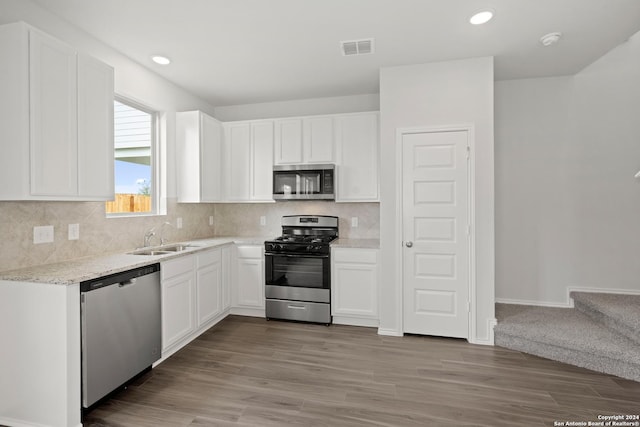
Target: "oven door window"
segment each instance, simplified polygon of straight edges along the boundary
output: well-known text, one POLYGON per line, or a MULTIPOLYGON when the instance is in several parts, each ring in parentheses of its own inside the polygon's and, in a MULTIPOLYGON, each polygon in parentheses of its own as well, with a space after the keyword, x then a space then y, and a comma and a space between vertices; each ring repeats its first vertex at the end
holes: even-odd
POLYGON ((326 256, 307 255, 275 254, 266 254, 266 285, 290 286, 314 288, 329 288, 329 258, 326 256))
POLYGON ((293 195, 301 195, 318 194, 322 191, 321 180, 321 173, 318 171, 310 171, 306 172, 294 171, 289 172, 285 171, 274 173, 274 194, 293 195))

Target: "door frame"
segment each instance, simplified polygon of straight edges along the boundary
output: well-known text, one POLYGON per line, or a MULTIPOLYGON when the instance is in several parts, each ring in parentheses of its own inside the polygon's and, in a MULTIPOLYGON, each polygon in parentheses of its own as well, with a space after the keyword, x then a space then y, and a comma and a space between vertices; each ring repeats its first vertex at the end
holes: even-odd
MULTIPOLYGON (((475 174, 475 126, 471 123, 446 125, 406 127, 396 129, 395 151, 396 155, 396 220, 395 228, 396 236, 404 238, 403 203, 403 139, 404 135, 420 133, 432 133, 466 131, 468 136, 468 157, 467 161, 468 171, 469 240, 468 244, 469 256, 469 300, 467 341, 476 342, 476 315, 477 311, 476 282, 476 197, 475 174)), ((403 254, 404 240, 396 243, 395 258, 397 262, 395 286, 396 296, 396 320, 400 326, 401 335, 404 335, 404 259, 403 254)))

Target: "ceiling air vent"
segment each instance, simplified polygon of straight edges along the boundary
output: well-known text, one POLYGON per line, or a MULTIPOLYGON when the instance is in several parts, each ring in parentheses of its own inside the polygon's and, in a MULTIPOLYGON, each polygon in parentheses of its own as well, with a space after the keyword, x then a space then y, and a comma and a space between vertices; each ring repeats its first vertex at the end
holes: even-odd
POLYGON ((343 56, 359 55, 366 54, 370 54, 374 52, 374 39, 369 39, 353 40, 345 41, 341 41, 340 43, 343 56))

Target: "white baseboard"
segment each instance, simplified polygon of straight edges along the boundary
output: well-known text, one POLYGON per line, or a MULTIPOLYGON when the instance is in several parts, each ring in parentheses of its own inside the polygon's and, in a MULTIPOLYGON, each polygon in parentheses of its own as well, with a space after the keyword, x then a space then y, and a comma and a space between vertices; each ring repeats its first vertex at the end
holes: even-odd
POLYGON ((238 315, 252 317, 260 317, 265 318, 265 308, 254 308, 236 307, 232 307, 229 314, 234 315, 238 315))
POLYGON ((497 303, 509 304, 522 305, 539 306, 546 307, 551 307, 568 308, 572 306, 569 302, 565 303, 551 302, 538 301, 526 300, 512 299, 496 298, 495 301, 497 303))
POLYGON ((376 319, 369 319, 352 317, 338 316, 332 316, 332 324, 345 325, 367 327, 378 327, 380 322, 376 319))
POLYGON ((494 328, 497 324, 497 318, 493 318, 487 320, 488 337, 481 339, 477 337, 468 340, 468 342, 473 344, 482 345, 494 346, 494 328))
POLYGON ((623 289, 595 288, 587 288, 571 287, 567 287, 567 292, 566 296, 568 301, 569 301, 570 307, 574 307, 574 302, 570 295, 571 292, 600 293, 618 294, 627 295, 640 295, 640 290, 623 289))
POLYGON ((400 331, 394 329, 378 328, 378 335, 389 336, 400 337, 404 336, 404 333, 400 331))
POLYGON ((574 306, 573 300, 570 296, 571 292, 609 293, 612 294, 635 295, 640 295, 640 290, 631 289, 599 288, 584 288, 570 286, 566 288, 566 302, 555 302, 541 301, 525 300, 502 298, 495 298, 496 303, 537 306, 546 307, 569 308, 573 308, 574 306))

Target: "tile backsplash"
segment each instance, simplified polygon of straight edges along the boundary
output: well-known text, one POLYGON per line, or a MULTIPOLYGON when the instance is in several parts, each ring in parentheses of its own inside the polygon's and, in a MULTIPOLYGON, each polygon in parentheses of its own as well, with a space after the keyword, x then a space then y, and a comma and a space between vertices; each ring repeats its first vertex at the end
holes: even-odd
MULTIPOLYGON (((289 202, 250 204, 182 204, 171 198, 167 203, 167 215, 157 216, 106 218, 103 202, 0 202, 0 271, 50 263, 87 256, 131 250, 142 245, 144 233, 152 227, 170 242, 217 236, 253 236, 274 237, 281 234, 280 220, 283 215, 304 214, 335 215, 339 217, 340 236, 347 238, 379 238, 379 203, 289 202), (54 229, 54 243, 33 244, 33 226, 53 225, 54 229), (80 240, 68 240, 68 224, 80 224, 80 240), (351 227, 351 217, 358 217, 358 228, 351 227), (183 229, 175 228, 177 218, 182 218, 183 229), (260 216, 265 216, 266 225, 260 226, 260 216), (214 225, 209 225, 209 216, 214 216, 214 225), (173 225, 163 225, 166 221, 173 225)), ((151 244, 159 244, 157 237, 151 244)))
MULTIPOLYGON (((145 232, 153 227, 169 241, 174 241, 214 236, 214 226, 209 226, 209 216, 214 215, 214 204, 179 204, 174 201, 167 202, 168 215, 132 217, 106 218, 104 202, 0 202, 0 271, 90 256, 129 250, 142 246, 145 232), (33 244, 33 226, 53 225, 54 229, 54 243, 33 244), (79 224, 80 232, 80 240, 68 240, 68 224, 79 224), (163 226, 163 222, 169 222, 175 226, 178 216, 183 219, 183 228, 179 230, 172 226, 163 226)), ((159 244, 159 240, 154 239, 151 244, 159 244)))
POLYGON ((216 230, 216 235, 239 236, 262 236, 275 237, 281 235, 281 217, 285 215, 330 215, 339 217, 339 235, 344 238, 379 238, 379 203, 338 203, 322 201, 289 201, 283 202, 260 204, 217 204, 215 208, 216 230), (351 217, 358 217, 358 227, 351 227, 351 217), (260 226, 260 216, 265 216, 266 225, 260 226))

